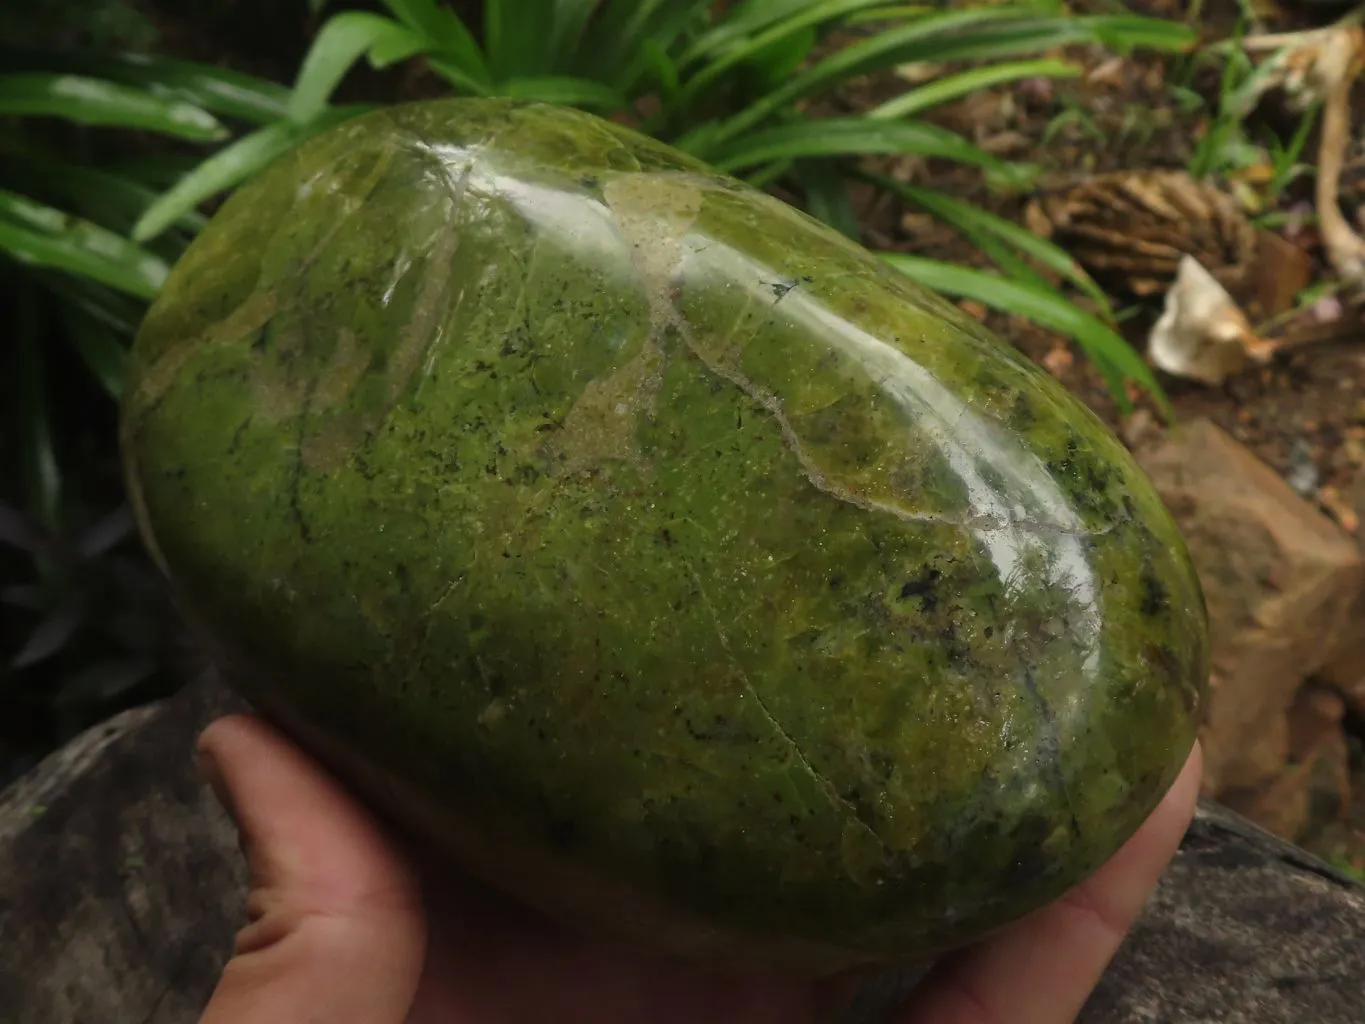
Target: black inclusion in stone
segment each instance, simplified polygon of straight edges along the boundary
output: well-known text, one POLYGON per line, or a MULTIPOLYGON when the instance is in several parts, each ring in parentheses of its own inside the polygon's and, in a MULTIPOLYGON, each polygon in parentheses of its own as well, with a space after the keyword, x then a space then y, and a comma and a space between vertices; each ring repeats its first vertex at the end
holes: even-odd
POLYGON ((932 610, 937 603, 937 599, 934 593, 935 585, 942 575, 939 569, 931 568, 922 574, 907 581, 903 584, 899 594, 900 600, 905 600, 915 597, 921 598, 925 610, 932 610))
POLYGON ((1145 567, 1140 576, 1141 596, 1140 609, 1143 615, 1149 617, 1154 617, 1166 611, 1169 606, 1169 598, 1164 584, 1149 567, 1145 567))

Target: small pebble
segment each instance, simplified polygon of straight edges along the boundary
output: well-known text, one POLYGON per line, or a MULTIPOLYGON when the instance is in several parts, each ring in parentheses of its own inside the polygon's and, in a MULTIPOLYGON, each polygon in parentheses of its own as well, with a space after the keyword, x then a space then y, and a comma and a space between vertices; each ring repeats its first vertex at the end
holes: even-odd
POLYGON ((1320 471, 1314 459, 1312 450, 1306 441, 1301 438, 1294 441, 1289 453, 1289 470, 1285 478, 1290 487, 1299 494, 1305 496, 1313 494, 1317 489, 1320 477, 1320 471))

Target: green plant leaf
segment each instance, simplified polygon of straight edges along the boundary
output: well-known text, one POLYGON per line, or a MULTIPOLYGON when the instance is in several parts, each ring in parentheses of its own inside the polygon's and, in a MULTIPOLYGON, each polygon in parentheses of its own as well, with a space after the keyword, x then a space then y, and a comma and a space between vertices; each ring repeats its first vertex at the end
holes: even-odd
POLYGON ((384 4, 404 25, 421 34, 431 41, 430 52, 439 56, 443 64, 473 86, 472 91, 485 95, 493 83, 483 54, 473 36, 458 16, 446 6, 434 0, 383 0, 384 4))
POLYGON ((994 237, 1066 280, 1095 302, 1107 318, 1113 315, 1107 295, 1082 267, 1063 249, 1014 222, 935 190, 918 187, 882 176, 868 174, 863 177, 878 187, 929 212, 975 241, 984 236, 994 237))
MULTIPOLYGON (((140 181, 101 169, 76 164, 35 152, 17 152, 0 143, 0 150, 6 161, 6 181, 36 198, 56 203, 115 232, 128 233, 141 214, 155 199, 158 193, 140 181)), ((204 218, 197 214, 189 214, 179 220, 176 225, 192 235, 203 228, 204 218)))
POLYGON ((708 158, 719 171, 728 172, 778 159, 901 153, 942 158, 1003 171, 1008 165, 955 133, 934 125, 916 122, 875 121, 854 117, 799 121, 756 133, 725 146, 708 158))
MULTIPOLYGON (((50 535, 56 532, 60 521, 62 482, 53 439, 41 333, 42 327, 36 295, 32 288, 21 285, 17 288, 7 289, 12 305, 10 325, 17 352, 17 395, 24 475, 30 516, 50 535)), ((0 221, 0 232, 7 225, 0 221)), ((5 243, 0 233, 0 246, 5 243)))
POLYGON ((1037 17, 1029 6, 1018 5, 947 11, 918 18, 837 51, 726 121, 722 136, 728 139, 748 130, 795 101, 854 77, 908 62, 931 61, 985 60, 1045 51, 1071 44, 1112 39, 1116 43, 1143 40, 1145 45, 1157 46, 1163 41, 1174 49, 1176 39, 1189 45, 1190 33, 1180 25, 1168 33, 1171 23, 1153 19, 1158 25, 1144 32, 1145 19, 1097 17, 1037 17))
POLYGON ((891 266, 931 290, 974 300, 998 311, 1028 319, 1075 341, 1101 372, 1116 402, 1126 412, 1132 408, 1123 384, 1128 380, 1136 382, 1155 398, 1168 418, 1173 418, 1173 411, 1152 370, 1122 337, 1101 321, 1055 293, 994 275, 932 259, 891 253, 880 253, 881 257, 891 266))
POLYGON ((146 310, 146 300, 134 297, 87 278, 49 269, 36 271, 34 275, 45 289, 60 299, 65 304, 79 307, 89 317, 106 326, 118 337, 132 338, 146 310))
POLYGON ((85 619, 87 610, 86 594, 81 589, 71 589, 61 595, 35 628, 21 649, 12 659, 10 665, 11 669, 23 669, 46 660, 61 652, 75 634, 85 619))
POLYGON ((1188 52, 1199 43, 1199 34, 1190 26, 1170 19, 1125 15, 1098 15, 1076 19, 1089 38, 1104 48, 1125 54, 1141 48, 1170 53, 1188 52))
POLYGON ((680 62, 687 63, 711 57, 731 47, 740 46, 776 24, 801 15, 812 7, 823 4, 826 0, 745 0, 732 8, 716 26, 699 35, 681 55, 680 62))
POLYGON ((846 176, 836 162, 824 160, 802 160, 795 163, 795 177, 802 187, 805 195, 807 212, 852 240, 859 241, 861 229, 848 192, 846 176))
POLYGON ((1298 162, 1320 114, 1322 103, 1315 103, 1302 115, 1289 142, 1275 153, 1273 164, 1274 173, 1267 192, 1273 200, 1278 200, 1282 191, 1300 175, 1308 173, 1316 173, 1316 167, 1298 162))
POLYGON ((743 34, 731 35, 732 45, 727 46, 694 75, 688 76, 683 92, 684 101, 697 95, 732 68, 756 59, 765 53, 827 23, 879 4, 882 0, 790 0, 785 4, 766 3, 745 5, 748 9, 728 20, 732 29, 734 24, 752 23, 756 27, 743 34), (774 10, 791 8, 788 14, 774 18, 774 10), (766 30, 758 31, 765 24, 766 30))
POLYGON ((680 97, 680 84, 678 68, 670 55, 652 39, 646 39, 644 46, 644 51, 647 58, 649 68, 653 73, 664 109, 672 109, 678 105, 680 97))
POLYGON ((204 161, 159 197, 142 215, 132 232, 133 238, 140 242, 156 237, 182 216, 210 198, 241 183, 313 135, 371 109, 367 105, 330 108, 321 116, 303 126, 290 121, 281 121, 240 138, 204 161))
POLYGON ((553 22, 546 45, 546 67, 550 72, 559 73, 566 72, 574 66, 573 57, 582 45, 585 33, 594 13, 602 0, 555 0, 553 22))
POLYGON ((597 109, 614 110, 623 109, 627 104, 625 98, 611 87, 599 82, 573 77, 549 76, 533 78, 518 78, 505 81, 498 86, 498 92, 510 98, 597 109))
POLYGON ((94 126, 106 126, 145 130, 197 141, 216 141, 228 136, 227 129, 204 109, 185 102, 160 97, 146 90, 99 79, 67 74, 34 73, 0 74, 0 116, 41 116, 54 117, 94 126))
POLYGON ((785 35, 774 43, 752 54, 737 70, 745 85, 752 81, 757 89, 768 90, 775 87, 797 71, 805 62, 818 43, 820 36, 816 27, 811 26, 794 33, 785 35))
POLYGON ((1001 63, 973 69, 948 76, 911 90, 868 111, 866 116, 873 119, 896 119, 915 114, 972 93, 1006 83, 1034 77, 1055 78, 1074 78, 1081 72, 1078 65, 1054 59, 1040 59, 1001 63))
POLYGON ((730 118, 724 125, 723 137, 728 138, 750 129, 801 98, 860 74, 917 59, 928 59, 951 32, 987 21, 1023 17, 1017 13, 995 8, 979 9, 945 12, 920 18, 859 43, 855 43, 836 52, 730 118))
POLYGON ((644 39, 651 39, 666 52, 670 52, 686 31, 706 17, 713 0, 606 0, 590 24, 575 65, 579 75, 586 77, 602 77, 623 94, 633 95, 637 84, 649 68, 644 39))
POLYGON ((1030 286, 1049 291, 1057 291, 1055 285, 1047 280, 1042 274, 1007 245, 999 237, 983 231, 959 228, 961 234, 966 238, 1008 277, 1030 286))
POLYGON ((488 96, 494 91, 491 86, 486 85, 464 73, 457 65, 438 56, 429 54, 427 58, 427 66, 439 74, 452 86, 457 90, 477 96, 488 96))
POLYGON ((766 190, 792 172, 796 161, 789 159, 782 159, 773 161, 755 170, 744 175, 744 180, 752 187, 757 189, 766 190))
POLYGON ((848 23, 852 25, 895 20, 903 20, 913 17, 923 16, 934 12, 936 8, 930 5, 922 4, 887 4, 852 16, 848 19, 848 23))
POLYGON ((185 152, 167 153, 137 154, 122 158, 115 158, 104 162, 104 166, 111 172, 159 191, 169 187, 196 167, 203 159, 202 153, 185 152))
POLYGON ((289 91, 280 84, 237 71, 200 63, 175 60, 149 54, 26 50, 18 51, 0 51, 0 66, 16 71, 63 72, 103 79, 144 89, 162 98, 187 102, 210 112, 254 124, 268 123, 285 115, 289 91))
POLYGON ((111 56, 101 62, 105 77, 140 85, 159 95, 180 99, 217 114, 255 124, 267 123, 285 114, 288 91, 278 83, 233 70, 199 63, 173 60, 157 56, 130 53, 111 56))
POLYGON ((555 20, 556 0, 484 0, 484 50, 494 81, 516 77, 538 77, 549 73, 548 60, 551 42, 551 29, 555 20))
POLYGON ((165 262, 121 235, 11 192, 0 190, 0 250, 23 264, 60 269, 86 277, 140 298, 152 299, 164 281, 169 269, 165 262))
POLYGON ((372 64, 379 66, 406 58, 425 49, 430 43, 425 37, 400 23, 381 15, 353 11, 336 15, 327 21, 317 35, 300 68, 288 106, 288 115, 296 124, 305 124, 317 117, 327 108, 331 95, 349 70, 365 54, 370 54, 372 64))
POLYGON ((62 336, 73 349, 103 390, 116 402, 121 399, 127 375, 128 351, 119 340, 119 335, 105 323, 95 317, 83 306, 63 304, 57 307, 57 314, 63 327, 62 336))

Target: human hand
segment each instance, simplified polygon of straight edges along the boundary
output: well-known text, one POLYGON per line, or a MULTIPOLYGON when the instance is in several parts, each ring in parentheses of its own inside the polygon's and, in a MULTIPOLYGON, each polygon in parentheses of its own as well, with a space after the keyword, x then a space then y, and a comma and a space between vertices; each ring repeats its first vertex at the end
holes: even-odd
MULTIPOLYGON (((721 977, 607 940, 589 940, 509 903, 470 882, 422 880, 409 856, 347 791, 275 730, 255 716, 235 715, 211 724, 200 740, 201 759, 219 797, 236 821, 252 876, 248 919, 200 1024, 578 1024, 697 1024, 813 1024, 826 1020, 852 994, 855 978, 803 984, 775 976, 721 977)), ((914 994, 895 1024, 1066 1024, 1074 1019, 1173 856, 1194 812, 1202 762, 1197 744, 1178 780, 1145 825, 1100 871, 1053 904, 941 962, 914 994)))

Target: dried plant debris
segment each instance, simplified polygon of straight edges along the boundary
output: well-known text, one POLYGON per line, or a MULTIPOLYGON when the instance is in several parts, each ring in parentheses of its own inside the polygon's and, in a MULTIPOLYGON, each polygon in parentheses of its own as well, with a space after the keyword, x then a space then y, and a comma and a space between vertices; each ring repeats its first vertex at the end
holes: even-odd
POLYGON ((1240 117, 1249 114, 1264 94, 1275 89, 1283 90, 1292 107, 1305 110, 1315 103, 1326 100, 1343 82, 1353 78, 1360 70, 1356 66, 1364 33, 1354 16, 1332 26, 1308 31, 1248 36, 1241 43, 1247 53, 1271 53, 1232 99, 1232 111, 1240 117))
POLYGON ((1365 65, 1365 32, 1355 15, 1331 27, 1305 32, 1247 37, 1242 44, 1247 51, 1273 53, 1260 67, 1242 104, 1253 103, 1269 88, 1281 87, 1296 106, 1304 107, 1315 102, 1323 103, 1323 117, 1315 191, 1315 201, 1324 249, 1336 273, 1358 291, 1365 286, 1365 240, 1358 236, 1342 213, 1338 199, 1342 168, 1351 138, 1351 87, 1365 65))
POLYGON ((1180 261, 1176 280, 1166 295, 1165 308, 1148 337, 1148 358, 1158 368, 1173 375, 1217 386, 1251 364, 1264 364, 1274 356, 1275 345, 1257 337, 1244 314, 1221 283, 1193 256, 1183 256, 1180 261))
POLYGON ((1028 227, 1069 251, 1110 293, 1144 297, 1159 295, 1168 290, 1181 272, 1182 259, 1191 255, 1224 287, 1237 287, 1255 265, 1258 244, 1257 233, 1231 196, 1180 171, 1140 170, 1105 174, 1033 200, 1025 214, 1028 227))

